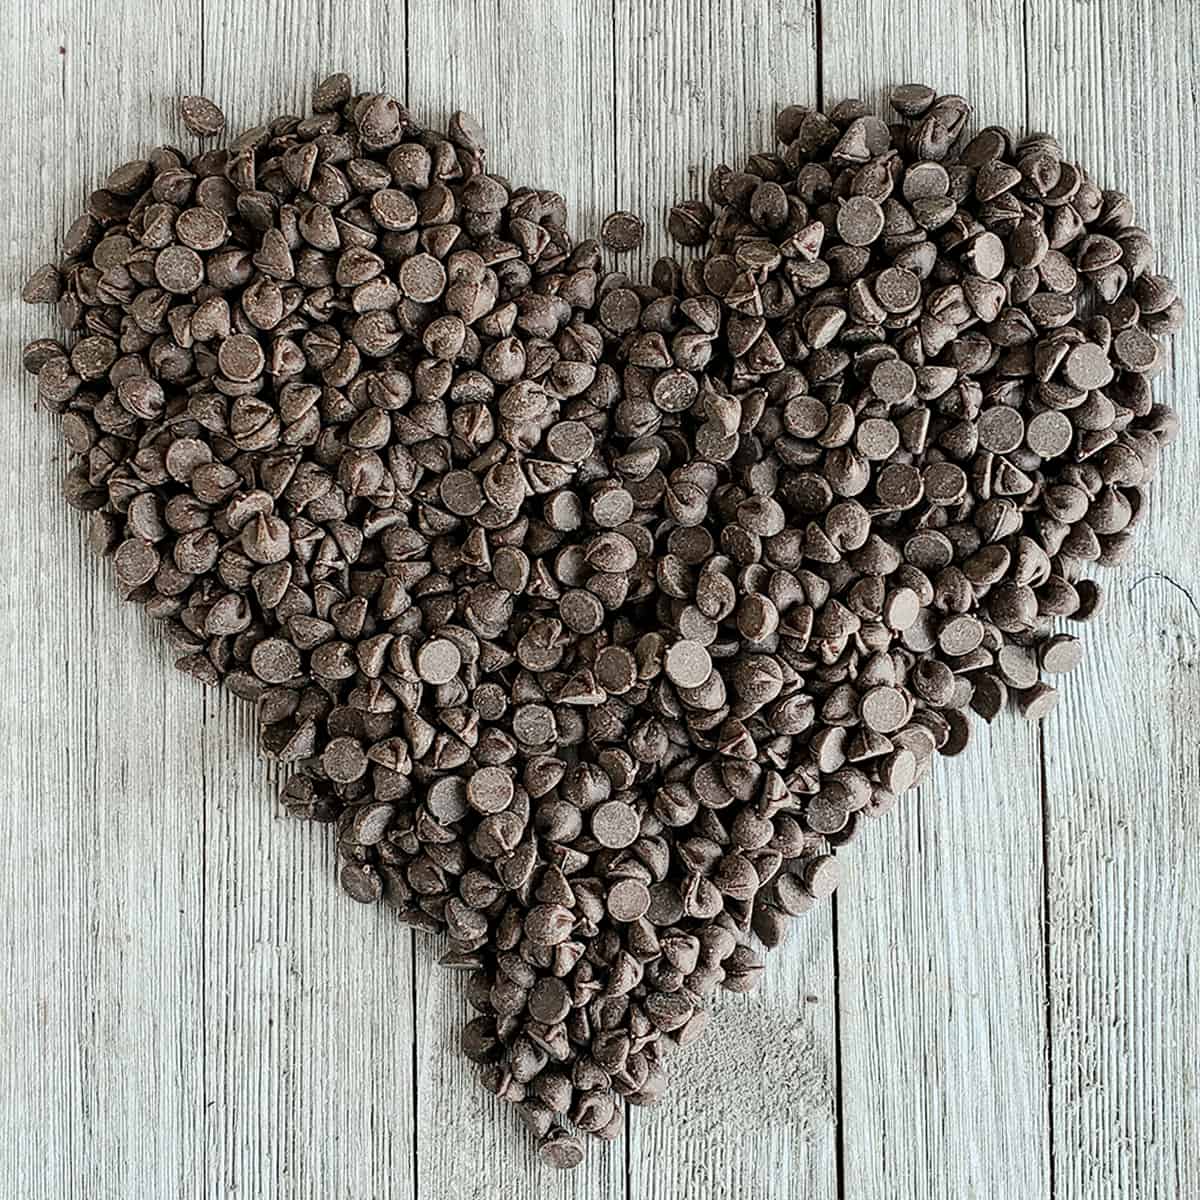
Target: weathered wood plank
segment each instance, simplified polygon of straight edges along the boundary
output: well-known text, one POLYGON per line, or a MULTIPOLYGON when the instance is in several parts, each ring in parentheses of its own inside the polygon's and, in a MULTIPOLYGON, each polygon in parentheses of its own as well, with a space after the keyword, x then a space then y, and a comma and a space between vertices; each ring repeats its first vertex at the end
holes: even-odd
MULTIPOLYGON (((567 198, 571 229, 579 238, 594 233, 600 217, 611 207, 614 175, 612 16, 608 0, 564 4, 549 0, 504 0, 494 5, 457 1, 412 6, 409 49, 409 106, 419 121, 443 125, 456 107, 481 119, 493 148, 488 163, 516 185, 535 185, 560 191, 567 198)), ((531 1139, 510 1107, 484 1091, 460 1050, 459 1033, 468 1016, 461 975, 433 966, 434 945, 418 938, 417 959, 420 1072, 418 1082, 417 1195, 434 1199, 618 1196, 625 1195, 625 1144, 590 1143, 585 1163, 571 1174, 559 1174, 539 1163, 531 1139)))
MULTIPOLYGON (((411 933, 385 908, 360 908, 336 888, 330 832, 282 816, 275 800, 279 780, 257 752, 251 707, 215 691, 208 696, 203 752, 207 793, 205 942, 205 1178, 210 1195, 378 1199, 412 1196, 415 1062, 411 933)), ((283 6, 206 1, 203 86, 225 109, 233 133, 282 111, 305 112, 315 82, 332 71, 347 70, 358 88, 404 92, 404 9, 363 0, 305 0, 283 6)))
MULTIPOLYGON (((1049 1172, 1045 1098, 1040 777, 1037 731, 1007 715, 957 760, 940 762, 927 783, 845 851, 847 881, 837 896, 844 1184, 847 1197, 926 1196, 935 1177, 937 1195, 995 1195, 997 1187, 1025 1195, 1046 1195, 1049 1172)), ((1019 0, 967 0, 939 5, 824 0, 822 45, 825 101, 861 94, 884 111, 886 88, 914 79, 965 96, 975 105, 977 123, 1024 124, 1024 58, 1019 0)))
MULTIPOLYGON (((823 905, 797 922, 790 942, 770 958, 762 989, 750 996, 718 999, 712 1024, 702 1040, 667 1065, 674 1079, 662 1101, 653 1108, 630 1112, 630 1186, 634 1197, 799 1197, 832 1195, 836 1186, 836 1139, 833 1121, 836 1063, 831 908, 823 905)), ((811 3, 785 5, 764 0, 675 1, 655 6, 624 2, 616 5, 617 111, 617 205, 639 213, 648 226, 644 250, 627 268, 633 276, 646 279, 655 256, 680 249, 669 242, 664 230, 665 212, 675 200, 706 196, 708 174, 719 161, 738 167, 749 153, 772 146, 776 110, 791 102, 813 102, 817 84, 814 7, 811 3)))
POLYGON ((1196 676, 1200 639, 1200 567, 1196 558, 1194 512, 1200 452, 1194 420, 1200 383, 1200 288, 1195 277, 1200 202, 1188 175, 1200 155, 1195 79, 1200 71, 1200 14, 1188 0, 1081 5, 1057 2, 1029 5, 1031 124, 1058 132, 1069 157, 1086 165, 1101 184, 1128 192, 1158 248, 1157 267, 1179 280, 1189 307, 1189 324, 1173 342, 1168 366, 1156 382, 1157 397, 1182 410, 1185 436, 1168 450, 1132 560, 1118 571, 1102 573, 1109 600, 1103 619, 1084 632, 1087 655, 1046 729, 1048 814, 1053 1148, 1057 1191, 1087 1200, 1200 1194, 1200 1148, 1193 1125, 1200 1098, 1194 1014, 1200 1002, 1200 821, 1195 800, 1200 791, 1200 691, 1196 676))
POLYGON ((172 36, 154 38, 136 2, 89 2, 21 6, 11 11, 0 62, 5 113, 0 201, 9 243, 0 284, 5 435, 0 441, 0 560, 0 728, 3 732, 0 972, 4 994, 0 1063, 0 1194, 48 1200, 86 1192, 99 1197, 199 1194, 202 1179, 199 1141, 193 1135, 201 1105, 201 860, 200 691, 173 670, 151 622, 117 600, 108 565, 95 560, 84 545, 85 523, 62 502, 60 482, 69 464, 54 418, 35 405, 33 381, 20 370, 20 347, 29 338, 58 332, 51 310, 26 308, 16 297, 27 271, 57 254, 61 235, 107 172, 176 132, 169 101, 186 77, 200 35, 198 14, 181 0, 165 0, 156 11, 172 36))

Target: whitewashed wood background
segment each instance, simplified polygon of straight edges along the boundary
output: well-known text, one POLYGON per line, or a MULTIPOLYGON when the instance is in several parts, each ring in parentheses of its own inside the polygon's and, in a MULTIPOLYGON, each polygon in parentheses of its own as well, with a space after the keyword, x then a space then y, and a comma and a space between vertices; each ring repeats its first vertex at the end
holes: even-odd
POLYGON ((48 316, 15 300, 25 273, 51 255, 93 181, 141 148, 185 139, 173 98, 199 90, 224 105, 234 129, 305 102, 316 78, 346 68, 360 86, 393 90, 424 119, 464 106, 485 120, 500 171, 566 192, 581 233, 617 204, 641 210, 656 231, 666 202, 699 191, 710 167, 766 144, 778 106, 857 94, 879 103, 887 86, 915 78, 971 97, 982 122, 1052 130, 1107 183, 1125 186, 1199 314, 1200 6, 1185 0, 399 0, 156 0, 15 0, 0 40, 3 433, 0 446, 0 1199, 196 1197, 457 1200, 469 1197, 731 1198, 1194 1198, 1200 1195, 1200 558, 1197 554, 1199 321, 1179 336, 1161 391, 1184 411, 1185 437, 1170 451, 1138 552, 1112 583, 1107 619, 1087 631, 1088 659, 1043 729, 1005 718, 846 853, 849 879, 835 901, 806 917, 753 999, 725 1001, 703 1053, 687 1057, 675 1092, 565 1178, 540 1167, 518 1122, 476 1086, 454 1043, 465 1006, 457 977, 432 967, 433 946, 334 890, 326 834, 281 817, 244 708, 175 674, 147 620, 120 604, 58 492, 63 452, 18 363, 21 344, 52 329, 48 316))

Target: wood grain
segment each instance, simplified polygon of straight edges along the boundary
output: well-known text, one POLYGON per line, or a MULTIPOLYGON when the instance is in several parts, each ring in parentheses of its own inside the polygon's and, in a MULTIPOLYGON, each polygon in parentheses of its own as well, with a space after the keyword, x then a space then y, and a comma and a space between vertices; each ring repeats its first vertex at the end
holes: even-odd
MULTIPOLYGON (((1049 1134, 1047 1129, 1042 918, 1040 771, 1037 730, 1006 713, 990 731, 979 722, 974 744, 956 760, 940 760, 928 781, 844 852, 847 882, 836 895, 845 1195, 859 1197, 920 1196, 935 1162, 941 1195, 988 1196, 992 1179, 1003 1178, 1016 1194, 1045 1195, 1049 1179, 1049 1134)), ((935 21, 927 4, 825 0, 822 45, 825 101, 861 95, 883 110, 886 90, 900 82, 917 81, 967 96, 975 107, 976 124, 1025 125, 1021 0, 967 0, 939 5, 935 21)))
POLYGON ((1200 681, 1200 568, 1195 551, 1195 512, 1200 462, 1195 416, 1200 383, 1200 289, 1195 271, 1200 203, 1189 175, 1200 154, 1195 79, 1200 68, 1195 7, 1185 1, 1030 5, 1031 124, 1056 131, 1070 157, 1087 165, 1103 187, 1119 187, 1136 200, 1139 222, 1155 236, 1159 268, 1180 281, 1190 317, 1156 386, 1183 414, 1185 436, 1167 452, 1132 559, 1118 572, 1103 572, 1109 602, 1101 620, 1086 629, 1086 661, 1064 688, 1064 701, 1046 725, 1052 1118, 1056 1186, 1062 1195, 1098 1200, 1200 1195, 1200 1146, 1194 1127, 1200 1096, 1195 1015, 1200 1002, 1200 811, 1200 681))

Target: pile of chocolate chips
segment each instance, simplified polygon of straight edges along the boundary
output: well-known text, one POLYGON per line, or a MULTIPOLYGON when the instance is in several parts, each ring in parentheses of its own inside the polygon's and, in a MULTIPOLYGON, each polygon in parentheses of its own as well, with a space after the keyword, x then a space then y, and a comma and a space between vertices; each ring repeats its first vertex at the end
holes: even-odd
MULTIPOLYGON (((164 623, 184 671, 256 703, 264 751, 297 767, 281 798, 291 813, 337 823, 341 884, 359 902, 386 901, 406 923, 450 935, 445 964, 466 970, 475 1010, 462 1041, 488 1088, 516 1103, 550 1164, 572 1167, 583 1155, 577 1131, 613 1138, 629 1103, 656 1101, 667 1083, 667 1048, 700 1035, 713 989, 749 990, 793 919, 836 887, 840 847, 923 778, 934 755, 964 748, 972 710, 990 721, 1012 696, 1026 717, 1047 713, 1057 694, 1045 679, 1076 664, 1081 646, 1052 623, 1093 617, 1102 596, 1088 569, 1120 562, 1145 511, 1145 489, 1177 418, 1149 389, 1183 309, 1125 195, 1101 189, 1049 136, 986 128, 966 142, 967 101, 912 84, 895 90, 891 126, 858 101, 781 112, 777 148, 712 173, 708 198, 675 205, 667 228, 700 255, 659 261, 648 285, 602 267, 602 245, 569 237, 564 199, 488 172, 481 127, 460 112, 444 134, 419 127, 398 102, 334 76, 318 86, 310 117, 282 116, 195 155, 167 146, 113 171, 23 297, 55 306, 69 339, 33 342, 24 359, 74 458, 64 486, 126 597, 164 623)), ((617 254, 640 243, 642 222, 623 212, 604 222, 603 247, 617 254)), ((183 121, 200 137, 221 134, 225 119, 209 100, 186 98, 183 121)))

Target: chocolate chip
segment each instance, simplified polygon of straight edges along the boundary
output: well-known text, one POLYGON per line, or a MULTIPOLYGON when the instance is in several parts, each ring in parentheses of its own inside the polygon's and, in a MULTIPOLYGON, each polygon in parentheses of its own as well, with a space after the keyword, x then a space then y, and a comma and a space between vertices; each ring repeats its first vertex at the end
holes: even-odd
POLYGON ((803 872, 804 884, 810 894, 817 899, 825 898, 831 895, 840 881, 840 867, 836 858, 831 855, 820 855, 805 861, 803 872))
POLYGON ((331 740, 327 745, 322 756, 322 766, 327 776, 336 783, 347 784, 358 780, 366 773, 368 762, 361 743, 353 737, 339 737, 331 740))
POLYGON ((637 664, 634 655, 623 647, 609 646, 601 650, 596 658, 595 673, 598 683, 610 694, 624 694, 635 686, 637 679, 637 664))
POLYGON ((1111 382, 1114 376, 1113 368, 1103 348, 1091 342, 1083 342, 1072 349, 1067 355, 1061 368, 1064 379, 1072 386, 1086 390, 1093 390, 1105 387, 1111 382))
POLYGON ((863 695, 860 706, 860 711, 863 722, 872 730, 878 733, 891 733, 898 729, 906 722, 908 715, 908 705, 903 694, 898 688, 887 686, 878 686, 871 689, 863 695))
POLYGON ((428 684, 446 684, 456 677, 461 666, 461 654, 459 648, 452 642, 444 638, 434 638, 422 645, 416 654, 416 666, 421 678, 428 684))
POLYGON ((1125 370, 1138 373, 1147 373, 1152 371, 1158 366, 1160 359, 1160 351, 1157 343, 1152 336, 1140 328, 1135 327, 1120 331, 1114 340, 1112 348, 1113 359, 1125 370))
POLYGON ((924 494, 931 503, 946 506, 958 503, 966 493, 967 479, 965 472, 956 463, 940 462, 927 467, 923 473, 924 494))
POLYGON ((844 242, 852 246, 867 246, 876 240, 884 230, 884 213, 879 203, 871 197, 859 195, 851 197, 842 203, 838 211, 837 220, 837 232, 844 242))
POLYGON ((880 471, 875 483, 876 493, 881 503, 890 509, 898 511, 906 510, 918 504, 924 494, 924 482, 921 472, 911 465, 896 463, 890 463, 880 471))
POLYGON ((707 649, 698 642, 684 639, 674 643, 667 651, 664 665, 668 678, 679 687, 688 688, 699 688, 708 678, 712 670, 712 660, 707 649))
POLYGON ((616 922, 625 923, 636 921, 646 914, 650 906, 650 894, 646 885, 637 879, 620 880, 609 889, 606 900, 607 911, 616 922))
POLYGON ((625 211, 610 213, 603 221, 600 233, 601 241, 605 248, 616 253, 623 253, 631 251, 639 247, 642 241, 644 230, 643 222, 635 214, 625 211))
POLYGON ((224 114, 216 104, 202 96, 189 95, 181 98, 180 105, 180 117, 188 131, 198 137, 211 137, 219 135, 224 129, 226 123, 224 114))
POLYGON ((880 362, 872 371, 870 383, 872 391, 882 400, 890 404, 900 404, 910 399, 916 391, 916 375, 909 364, 899 359, 891 359, 880 362))
POLYGON ((1007 454, 1018 448, 1026 437, 1025 423, 1021 415, 1016 409, 1003 405, 999 405, 985 411, 980 417, 977 427, 979 444, 983 449, 998 454, 1007 454))
POLYGON ((958 615, 950 618, 943 623, 938 635, 938 642, 942 652, 951 657, 961 657, 971 653, 982 644, 984 633, 983 625, 977 618, 967 615, 958 615))
POLYGON ((1042 670, 1052 674, 1066 673, 1074 669, 1081 661, 1083 653, 1081 644, 1077 638, 1066 634, 1057 634, 1047 639, 1039 648, 1039 660, 1042 670))
POLYGON ((701 245, 709 238, 713 215, 711 209, 701 201, 685 201, 671 207, 667 220, 667 228, 671 237, 682 245, 689 246, 701 245))
POLYGON ((460 820, 467 815, 469 804, 466 783, 457 777, 445 777, 432 781, 426 793, 426 805, 440 823, 449 824, 460 820))
POLYGON ((261 346, 255 337, 244 334, 236 334, 222 340, 217 359, 218 366, 226 378, 238 382, 250 381, 258 377, 263 371, 265 364, 265 357, 261 346))
POLYGON ((1021 693, 1019 699, 1020 715, 1031 720, 1040 720, 1049 714, 1056 706, 1059 696, 1057 690, 1050 685, 1039 681, 1021 693))
POLYGON ((1036 659, 1027 648, 1019 645, 1006 644, 999 649, 996 658, 996 663, 1004 680, 1009 686, 1019 690, 1028 689, 1037 682, 1038 664, 1036 659))
POLYGON ((536 1020, 546 1025, 552 1025, 565 1019, 571 1009, 570 994, 561 979, 546 976, 537 980, 530 992, 528 1002, 529 1014, 536 1020))
POLYGON ((527 935, 534 944, 541 947, 558 945, 569 937, 575 922, 575 918, 569 909, 561 905, 553 904, 539 904, 530 909, 524 920, 524 928, 527 935))
POLYGON ((188 294, 196 291, 204 280, 204 263, 194 250, 182 245, 173 245, 165 248, 159 252, 154 261, 154 274, 159 285, 167 292, 177 294, 188 294))
POLYGON ((555 1127, 539 1144, 538 1153, 543 1162, 556 1169, 570 1169, 579 1165, 583 1158, 583 1146, 579 1139, 559 1127, 555 1127))
POLYGON ((591 827, 593 835, 600 844, 610 849, 622 849, 633 844, 639 834, 640 822, 636 812, 628 804, 615 800, 602 803, 592 812, 591 827))
POLYGON ((432 254, 420 253, 407 258, 401 265, 397 277, 398 285, 405 296, 411 300, 421 303, 432 303, 442 295, 446 286, 446 273, 441 263, 432 254))
POLYGON ((882 418, 867 418, 857 424, 855 432, 855 444, 860 453, 869 461, 886 461, 891 458, 899 447, 900 439, 899 430, 892 421, 882 418))
POLYGON ((485 766, 474 772, 467 781, 466 790, 467 801, 471 808, 483 814, 498 813, 508 808, 514 799, 514 782, 510 771, 500 766, 485 766))
POLYGON ((921 295, 921 285, 920 278, 914 271, 901 267, 888 267, 881 271, 875 280, 874 287, 876 297, 885 310, 890 313, 902 313, 910 311, 919 303, 921 295))
POLYGON ((1030 421, 1025 433, 1026 443, 1032 451, 1044 458, 1052 458, 1065 454, 1071 445, 1073 430, 1071 422, 1064 413, 1048 410, 1034 416, 1030 421))

